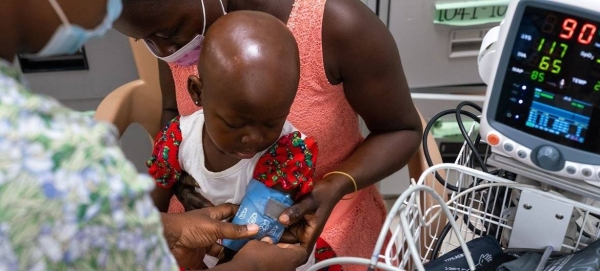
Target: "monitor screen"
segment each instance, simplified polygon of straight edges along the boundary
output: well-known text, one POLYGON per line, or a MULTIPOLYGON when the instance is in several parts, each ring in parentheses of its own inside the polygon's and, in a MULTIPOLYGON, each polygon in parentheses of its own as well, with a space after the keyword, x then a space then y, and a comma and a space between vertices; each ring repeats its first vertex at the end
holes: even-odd
POLYGON ((600 23, 575 16, 541 8, 528 6, 524 11, 513 45, 506 72, 495 118, 499 122, 532 135, 566 146, 589 152, 600 154, 600 23))

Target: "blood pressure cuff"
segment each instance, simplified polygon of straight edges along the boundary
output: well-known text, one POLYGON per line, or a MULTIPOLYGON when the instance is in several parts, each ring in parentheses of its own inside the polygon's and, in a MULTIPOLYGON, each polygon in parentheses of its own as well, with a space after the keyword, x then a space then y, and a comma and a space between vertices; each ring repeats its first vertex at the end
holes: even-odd
MULTIPOLYGON (((467 242, 467 246, 477 269, 480 267, 492 262, 492 261, 503 253, 501 246, 493 236, 490 235, 482 237, 467 242)), ((424 265, 426 271, 462 270, 470 270, 461 247, 459 247, 441 256, 428 264, 424 265)))
MULTIPOLYGON (((549 260, 543 270, 546 271, 569 271, 573 270, 592 271, 596 271, 600 270, 600 266, 598 263, 600 252, 600 240, 598 240, 583 249, 571 254, 565 255, 561 257, 556 257, 549 260)), ((527 253, 519 258, 511 262, 501 265, 496 271, 509 271, 534 270, 540 262, 542 258, 542 255, 534 253, 527 253)))
MULTIPOLYGON (((232 222, 232 223, 241 225, 252 224, 257 224, 259 227, 259 233, 252 238, 259 240, 267 236, 271 237, 273 242, 277 243, 281 237, 284 231, 284 226, 277 220, 283 211, 292 206, 293 201, 288 194, 266 187, 265 184, 253 179, 246 188, 246 194, 242 201, 237 213, 232 222)), ((222 244, 228 248, 235 251, 239 251, 250 239, 233 240, 225 239, 222 244)))

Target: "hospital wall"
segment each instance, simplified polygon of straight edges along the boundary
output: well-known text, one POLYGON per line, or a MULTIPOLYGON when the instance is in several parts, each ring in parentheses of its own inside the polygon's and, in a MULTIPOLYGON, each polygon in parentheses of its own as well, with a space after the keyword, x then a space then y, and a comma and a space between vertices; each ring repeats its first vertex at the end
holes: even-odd
MULTIPOLYGON (((103 38, 92 40, 85 45, 85 50, 89 67, 89 70, 34 73, 25 74, 27 82, 36 93, 49 95, 56 98, 67 106, 80 111, 88 111, 95 110, 104 97, 119 86, 139 78, 128 39, 117 31, 111 30, 103 38)), ((134 163, 138 170, 142 172, 146 171, 144 165, 151 147, 150 142, 143 129, 138 125, 133 125, 126 132, 121 141, 122 147, 127 157, 134 163)))

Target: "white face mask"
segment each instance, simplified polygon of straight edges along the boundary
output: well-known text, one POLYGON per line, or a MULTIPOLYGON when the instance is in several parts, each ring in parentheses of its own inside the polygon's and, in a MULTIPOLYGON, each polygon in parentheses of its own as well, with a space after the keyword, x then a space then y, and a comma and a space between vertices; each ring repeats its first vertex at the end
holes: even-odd
POLYGON ((107 0, 107 13, 101 24, 92 30, 88 30, 76 25, 70 24, 66 16, 56 0, 49 0, 50 3, 59 17, 62 23, 55 32, 50 40, 41 51, 34 55, 37 56, 47 56, 67 54, 72 54, 76 52, 90 39, 103 36, 112 26, 113 22, 119 17, 122 11, 122 4, 121 0, 107 0))
MULTIPOLYGON (((203 13, 203 27, 202 34, 198 35, 187 44, 174 53, 170 55, 165 57, 161 57, 157 55, 151 48, 148 43, 149 42, 144 41, 146 45, 152 54, 156 57, 170 64, 174 64, 180 66, 187 66, 196 65, 198 62, 200 53, 204 39, 204 36, 206 28, 206 12, 204 2, 204 0, 201 0, 202 9, 203 13)), ((224 7, 222 0, 219 0, 222 8, 223 14, 227 14, 224 7)))

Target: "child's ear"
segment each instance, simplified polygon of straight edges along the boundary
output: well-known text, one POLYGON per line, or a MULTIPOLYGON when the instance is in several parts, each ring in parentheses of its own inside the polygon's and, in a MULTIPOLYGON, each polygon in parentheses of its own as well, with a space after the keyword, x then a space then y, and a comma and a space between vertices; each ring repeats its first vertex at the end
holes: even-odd
POLYGON ((202 82, 198 76, 194 75, 190 75, 188 78, 188 91, 192 99, 196 105, 197 106, 202 106, 202 82))

